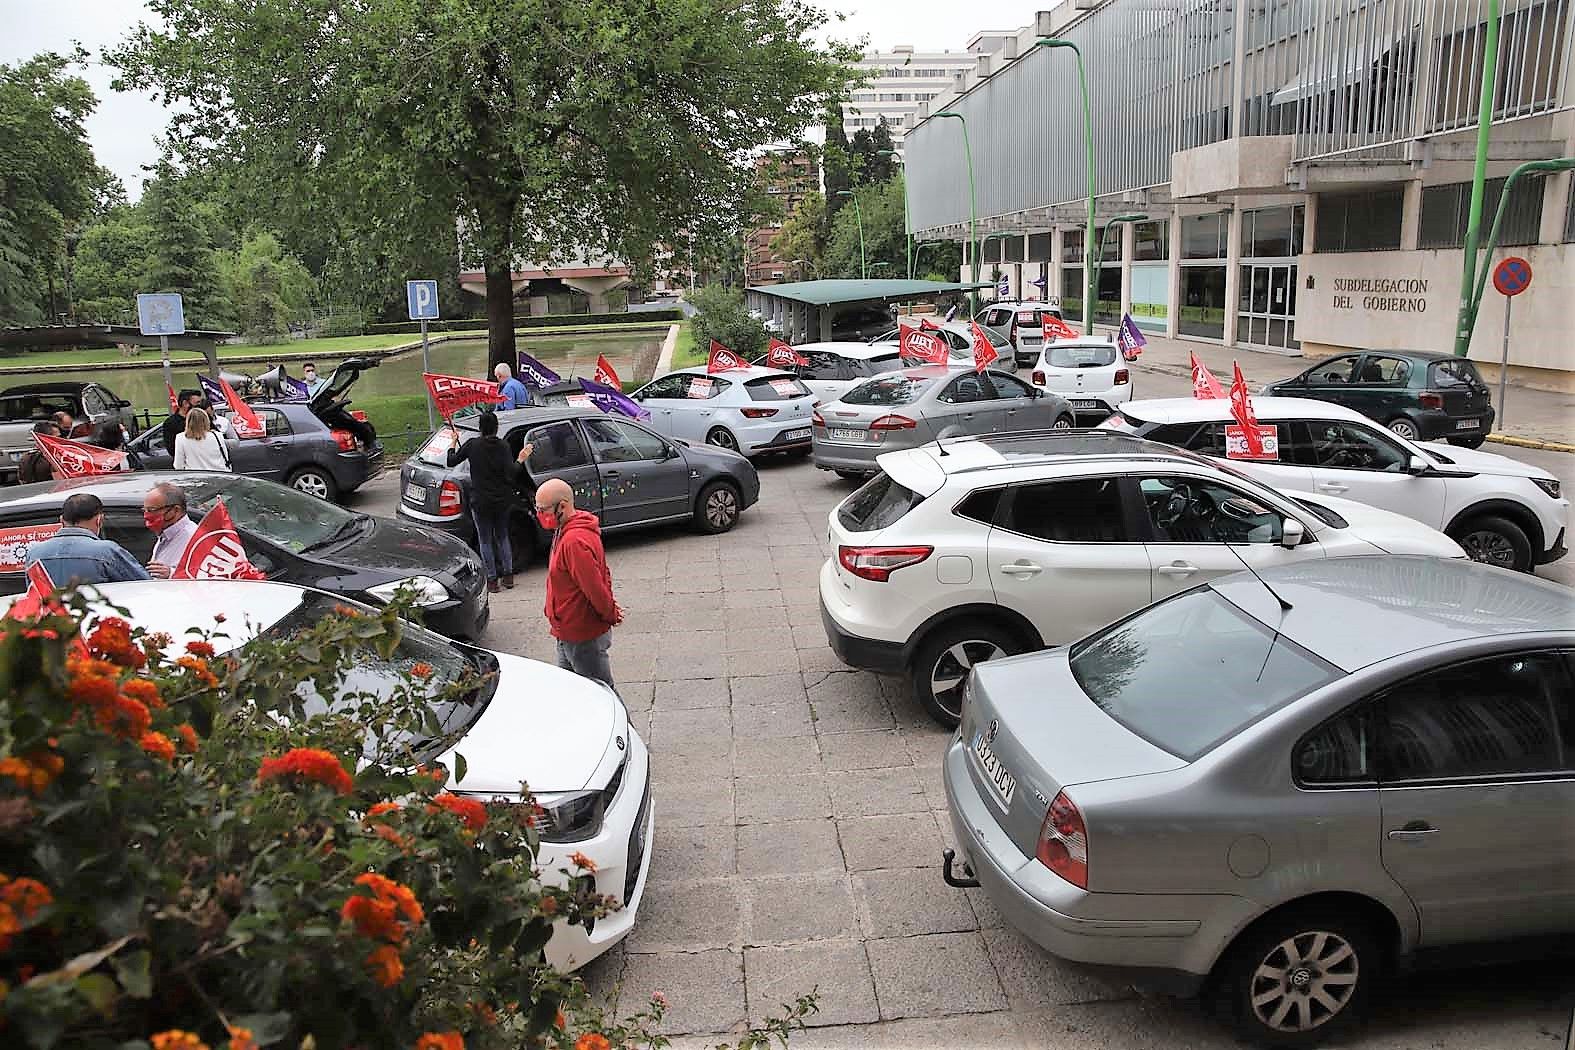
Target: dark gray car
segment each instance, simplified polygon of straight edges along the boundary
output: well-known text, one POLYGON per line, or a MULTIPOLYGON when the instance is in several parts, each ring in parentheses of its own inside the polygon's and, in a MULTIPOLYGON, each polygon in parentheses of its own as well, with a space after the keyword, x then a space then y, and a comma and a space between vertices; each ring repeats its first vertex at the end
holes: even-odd
POLYGON ((0 391, 0 483, 15 483, 21 458, 36 447, 31 437, 34 424, 62 411, 72 416, 77 424, 67 436, 82 439, 90 437, 101 423, 113 419, 118 420, 128 435, 135 434, 137 426, 130 402, 120 398, 100 383, 72 381, 21 385, 0 391))
POLYGON ((1464 560, 1379 556, 1297 563, 1253 576, 1240 572, 1166 599, 1066 647, 977 665, 967 690, 961 729, 942 767, 953 827, 971 877, 949 881, 982 887, 1008 922, 1063 959, 1137 968, 1143 981, 1186 994, 1205 988, 1247 1037, 1273 1046, 1310 1046, 1351 1020, 1393 966, 1500 957, 1504 948, 1535 954, 1575 935, 1575 596, 1558 585, 1464 560))

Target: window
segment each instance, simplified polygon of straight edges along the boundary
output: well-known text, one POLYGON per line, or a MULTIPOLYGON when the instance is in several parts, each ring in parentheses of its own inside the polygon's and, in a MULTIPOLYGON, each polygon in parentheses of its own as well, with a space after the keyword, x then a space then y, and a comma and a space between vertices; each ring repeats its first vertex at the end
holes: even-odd
POLYGON ((1241 248, 1243 257, 1268 258, 1287 257, 1302 254, 1303 210, 1301 206, 1261 209, 1243 212, 1241 223, 1241 248))
POLYGON ((1126 527, 1119 478, 1107 477, 1020 485, 1014 488, 1008 515, 1001 527, 1030 537, 1055 542, 1134 542, 1126 527))
POLYGON ((1135 259, 1141 261, 1165 260, 1169 258, 1169 220, 1159 220, 1137 223, 1135 227, 1135 259))
POLYGON ((899 353, 891 353, 873 356, 862 361, 850 361, 855 377, 862 377, 896 371, 904 367, 899 353))
MULTIPOLYGON (((198 519, 222 499, 242 538, 255 538, 293 553, 300 553, 319 544, 364 538, 369 520, 316 498, 291 490, 280 491, 279 486, 243 476, 226 475, 215 478, 183 482, 190 510, 198 519)), ((137 523, 146 532, 138 516, 137 523)))
POLYGON ((1410 458, 1401 448, 1361 425, 1313 419, 1309 424, 1311 435, 1310 455, 1314 466, 1330 469, 1370 470, 1397 473, 1404 472, 1410 458))
POLYGON ((800 350, 801 354, 808 363, 798 368, 799 375, 804 379, 819 380, 834 380, 843 378, 844 361, 840 355, 828 351, 800 350))
POLYGON ((1356 381, 1357 385, 1373 385, 1404 386, 1409 378, 1411 364, 1404 359, 1386 356, 1368 355, 1363 361, 1356 381))
POLYGON ((1227 255, 1228 215, 1220 213, 1206 215, 1182 217, 1182 258, 1187 259, 1224 259, 1227 255))
POLYGON ((535 428, 524 434, 517 446, 511 433, 509 440, 510 447, 518 451, 526 441, 532 445, 532 451, 527 461, 527 471, 533 475, 547 474, 557 470, 582 466, 590 462, 583 443, 572 423, 564 421, 535 428))
MULTIPOLYGON (((1051 255, 1051 235, 1047 233, 1029 234, 1028 243, 1028 261, 1035 262, 1049 262, 1051 255)), ((1569 237, 1565 239, 1575 239, 1575 237, 1569 237)))
POLYGON ((971 494, 958 505, 955 511, 956 515, 987 525, 993 525, 1004 490, 996 488, 978 490, 971 494))
MULTIPOLYGON (((1445 249, 1463 246, 1469 217, 1472 183, 1463 182, 1429 187, 1423 189, 1418 246, 1425 249, 1445 249)), ((1502 246, 1536 244, 1539 238, 1544 182, 1537 178, 1524 178, 1517 181, 1511 192, 1498 242, 1502 246)), ((1506 179, 1486 180, 1484 188, 1482 229, 1484 239, 1497 213, 1506 179)))
POLYGON ((83 390, 82 397, 84 410, 88 415, 95 416, 106 415, 110 410, 108 402, 96 388, 88 387, 83 390))
POLYGON ((1370 708, 1365 707, 1343 714, 1315 730, 1301 741, 1293 756, 1293 775, 1299 783, 1306 785, 1329 786, 1371 783, 1375 781, 1373 765, 1376 749, 1370 708))
POLYGON ((1189 477, 1145 477, 1138 483, 1152 531, 1153 543, 1278 543, 1283 535, 1283 518, 1256 500, 1226 486, 1189 477))
POLYGON ((1102 367, 1114 364, 1116 360, 1116 347, 1112 344, 1077 344, 1057 342, 1049 346, 1048 363, 1052 368, 1067 368, 1102 367))
POLYGON ((1571 686, 1558 653, 1533 653, 1491 658, 1428 673, 1387 691, 1379 705, 1383 737, 1381 776, 1385 782, 1549 773, 1575 770, 1575 740, 1571 740, 1571 686))
POLYGON ((745 382, 744 389, 752 401, 761 402, 783 401, 811 395, 811 391, 797 379, 788 375, 778 375, 759 378, 745 382))
POLYGON ((839 522, 853 532, 872 532, 881 530, 894 524, 924 500, 924 496, 908 489, 883 473, 868 482, 844 503, 838 513, 839 522))
POLYGON ((1575 242, 1575 190, 1568 194, 1566 210, 1566 215, 1562 239, 1566 243, 1575 242))
POLYGON ((585 431, 590 440, 593 454, 599 464, 635 462, 662 459, 666 454, 666 445, 661 439, 629 423, 611 419, 590 418, 583 421, 585 431))
POLYGON ((1063 263, 1082 262, 1085 244, 1083 230, 1069 230, 1061 232, 1063 263))
POLYGON ((289 436, 293 434, 293 429, 284 413, 277 410, 254 406, 254 411, 264 427, 265 436, 270 437, 289 436))
POLYGON ((688 395, 691 375, 683 373, 673 373, 655 380, 640 391, 641 399, 685 399, 688 395))
POLYGON ((1032 398, 1036 396, 1036 390, 1027 383, 1014 376, 1003 373, 995 373, 989 376, 989 382, 994 386, 997 397, 1001 399, 1032 398))
POLYGON ((1484 392, 1488 389, 1472 361, 1461 359, 1433 362, 1430 366, 1430 376, 1427 386, 1443 389, 1465 386, 1484 392))
POLYGON ((1342 194, 1321 194, 1318 199, 1315 251, 1320 252, 1347 252, 1399 250, 1404 191, 1398 188, 1342 194))
POLYGON ((936 399, 947 404, 963 404, 993 400, 996 395, 989 378, 984 373, 959 375, 936 399))
POLYGON ((1359 355, 1342 355, 1323 362, 1304 373, 1306 380, 1315 385, 1343 384, 1351 382, 1359 355))
POLYGON ((120 545, 140 563, 145 564, 150 560, 156 538, 143 521, 140 512, 108 510, 105 515, 102 537, 120 545))
POLYGON ((842 396, 841 400, 846 404, 895 407, 910 404, 918 400, 934 380, 932 376, 910 376, 901 372, 893 372, 857 385, 842 396))

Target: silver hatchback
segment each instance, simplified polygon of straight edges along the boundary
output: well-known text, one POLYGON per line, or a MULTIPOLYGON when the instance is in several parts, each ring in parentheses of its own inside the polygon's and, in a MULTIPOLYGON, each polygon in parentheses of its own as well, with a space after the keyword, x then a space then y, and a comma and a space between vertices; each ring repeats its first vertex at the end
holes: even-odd
POLYGON ((1138 981, 1187 995, 1204 990, 1249 1039, 1272 1046, 1310 1046, 1353 1018, 1386 968, 1457 956, 1480 958, 1488 944, 1533 949, 1575 934, 1575 598, 1557 585, 1470 562, 1397 557, 1336 559, 1223 579, 1148 607, 1066 648, 984 663, 972 672, 959 733, 945 756, 944 776, 952 822, 966 865, 960 878, 948 850, 945 878, 955 885, 981 885, 1008 921, 1057 956, 1138 969, 1138 981))

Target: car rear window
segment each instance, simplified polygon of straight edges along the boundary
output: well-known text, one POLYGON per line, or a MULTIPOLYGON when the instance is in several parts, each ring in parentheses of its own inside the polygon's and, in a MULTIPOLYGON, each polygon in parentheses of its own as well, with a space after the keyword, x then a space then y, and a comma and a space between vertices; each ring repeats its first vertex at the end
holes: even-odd
POLYGON ((844 502, 838 512, 838 519, 845 528, 856 532, 874 532, 893 525, 923 501, 924 497, 895 482, 889 475, 882 473, 868 482, 844 502))
POLYGON ((762 377, 748 381, 743 385, 752 401, 782 401, 811 395, 811 391, 796 378, 790 375, 762 377))
POLYGON ((1048 362, 1051 367, 1064 368, 1079 368, 1108 366, 1116 362, 1116 348, 1112 345, 1068 345, 1060 343, 1053 343, 1048 350, 1048 362))
POLYGON ((871 374, 887 373, 898 370, 903 367, 900 354, 894 353, 875 356, 868 358, 866 363, 871 374))
POLYGON ((1473 363, 1467 360, 1433 362, 1431 366, 1430 386, 1442 389, 1464 386, 1479 390, 1487 390, 1486 385, 1473 363))
MULTIPOLYGON (((446 427, 438 430, 427 441, 418 454, 420 462, 447 467, 447 452, 453 447, 452 443, 454 431, 446 427)), ((468 438, 475 434, 461 433, 460 440, 461 445, 468 438)))
POLYGON ((844 403, 855 405, 888 406, 906 405, 917 401, 927 387, 934 382, 933 377, 914 377, 899 373, 889 373, 864 382, 845 393, 841 399, 844 403))
POLYGON ((1133 733, 1183 760, 1192 761, 1253 723, 1339 676, 1339 671, 1248 615, 1206 586, 1156 604, 1073 646, 1069 666, 1080 687, 1096 705, 1133 733))

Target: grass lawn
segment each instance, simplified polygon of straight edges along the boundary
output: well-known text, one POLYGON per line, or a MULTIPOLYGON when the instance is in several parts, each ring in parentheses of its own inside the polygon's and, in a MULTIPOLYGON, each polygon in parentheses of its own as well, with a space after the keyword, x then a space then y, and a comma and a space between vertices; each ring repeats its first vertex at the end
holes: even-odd
POLYGON ((672 367, 676 369, 701 365, 706 363, 707 355, 701 348, 697 348, 691 320, 681 321, 672 361, 672 367))
POLYGON ((398 395, 355 399, 351 407, 364 411, 388 449, 390 456, 401 457, 414 452, 429 433, 426 414, 427 396, 423 395, 398 395))

